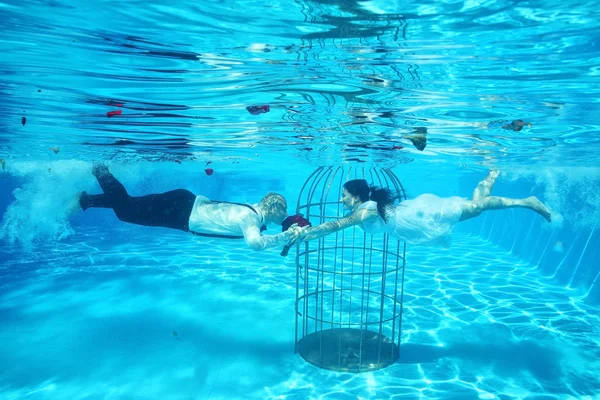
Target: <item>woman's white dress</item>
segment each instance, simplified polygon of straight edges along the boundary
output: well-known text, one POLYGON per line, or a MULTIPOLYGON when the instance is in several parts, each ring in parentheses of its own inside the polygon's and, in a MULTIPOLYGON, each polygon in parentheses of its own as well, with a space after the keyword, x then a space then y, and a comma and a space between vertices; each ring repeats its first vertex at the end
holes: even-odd
MULTIPOLYGON (((420 244, 450 246, 452 237, 451 233, 454 226, 460 219, 466 199, 456 196, 447 198, 443 198, 430 194, 423 194, 414 199, 402 201, 399 205, 386 209, 387 222, 383 221, 380 217, 367 220, 362 223, 362 228, 368 233, 387 233, 400 240, 413 244, 420 244)), ((359 206, 359 210, 364 208, 377 211, 377 202, 367 201, 359 206)))

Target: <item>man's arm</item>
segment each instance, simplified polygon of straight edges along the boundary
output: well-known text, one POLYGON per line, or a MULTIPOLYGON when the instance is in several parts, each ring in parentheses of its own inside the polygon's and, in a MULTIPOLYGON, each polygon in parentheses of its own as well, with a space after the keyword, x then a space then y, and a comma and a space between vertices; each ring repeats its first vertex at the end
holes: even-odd
POLYGON ((297 232, 289 230, 275 235, 262 235, 259 226, 254 221, 249 218, 245 218, 240 225, 246 242, 251 249, 255 251, 260 251, 271 248, 285 245, 286 244, 297 237, 297 232))

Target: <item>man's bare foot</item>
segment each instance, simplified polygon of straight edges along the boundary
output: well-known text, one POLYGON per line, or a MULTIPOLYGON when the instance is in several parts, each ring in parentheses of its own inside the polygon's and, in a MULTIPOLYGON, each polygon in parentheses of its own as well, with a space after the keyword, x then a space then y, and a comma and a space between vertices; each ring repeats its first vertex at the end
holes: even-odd
POLYGON ((525 201, 528 207, 539 214, 543 217, 549 222, 551 222, 551 215, 550 211, 537 197, 533 196, 529 197, 530 198, 525 199, 525 201))
POLYGON ((108 167, 105 164, 99 163, 98 164, 94 164, 92 168, 92 174, 96 177, 98 177, 106 174, 109 173, 108 167))

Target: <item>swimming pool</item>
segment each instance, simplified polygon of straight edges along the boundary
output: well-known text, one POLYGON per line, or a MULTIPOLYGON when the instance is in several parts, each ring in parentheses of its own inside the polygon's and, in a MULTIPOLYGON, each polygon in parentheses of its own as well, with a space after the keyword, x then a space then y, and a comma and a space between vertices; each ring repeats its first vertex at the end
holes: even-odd
MULTIPOLYGON (((600 299, 600 167, 598 128, 598 6, 592 3, 530 2, 405 2, 304 0, 292 2, 211 1, 94 2, 26 0, 0 2, 1 97, 0 142, 0 397, 10 399, 307 399, 346 399, 597 398, 600 394, 600 318, 597 309, 600 299), (293 213, 303 184, 317 166, 386 167, 395 172, 411 199, 423 193, 471 198, 475 186, 492 168, 502 171, 492 194, 517 198, 538 196, 552 209, 552 224, 525 210, 490 211, 455 228, 451 248, 407 245, 400 359, 385 369, 357 374, 321 371, 294 353, 294 313, 296 266, 293 257, 281 258, 278 249, 251 253, 244 242, 204 238, 160 228, 145 228, 121 223, 109 209, 75 212, 79 192, 100 193, 91 165, 104 161, 134 195, 184 188, 213 199, 255 203, 269 190, 284 194, 293 213)), ((269 226, 267 234, 279 233, 278 226, 269 226)))

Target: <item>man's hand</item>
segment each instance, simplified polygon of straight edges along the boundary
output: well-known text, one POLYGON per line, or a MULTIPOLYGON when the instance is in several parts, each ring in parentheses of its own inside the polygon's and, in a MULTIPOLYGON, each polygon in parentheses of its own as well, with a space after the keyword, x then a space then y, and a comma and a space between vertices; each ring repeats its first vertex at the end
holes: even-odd
POLYGON ((287 245, 285 245, 280 255, 286 257, 290 249, 293 245, 300 244, 309 232, 310 226, 306 226, 302 227, 298 226, 298 224, 294 224, 286 231, 291 233, 291 238, 287 245))
POLYGON ((312 228, 311 226, 307 226, 303 227, 299 227, 297 236, 296 243, 299 244, 304 242, 304 240, 309 233, 312 228))
POLYGON ((297 241, 299 236, 302 230, 301 226, 300 228, 296 222, 295 224, 291 225, 286 232, 290 233, 289 234, 290 240, 289 238, 289 243, 293 243, 297 241))

